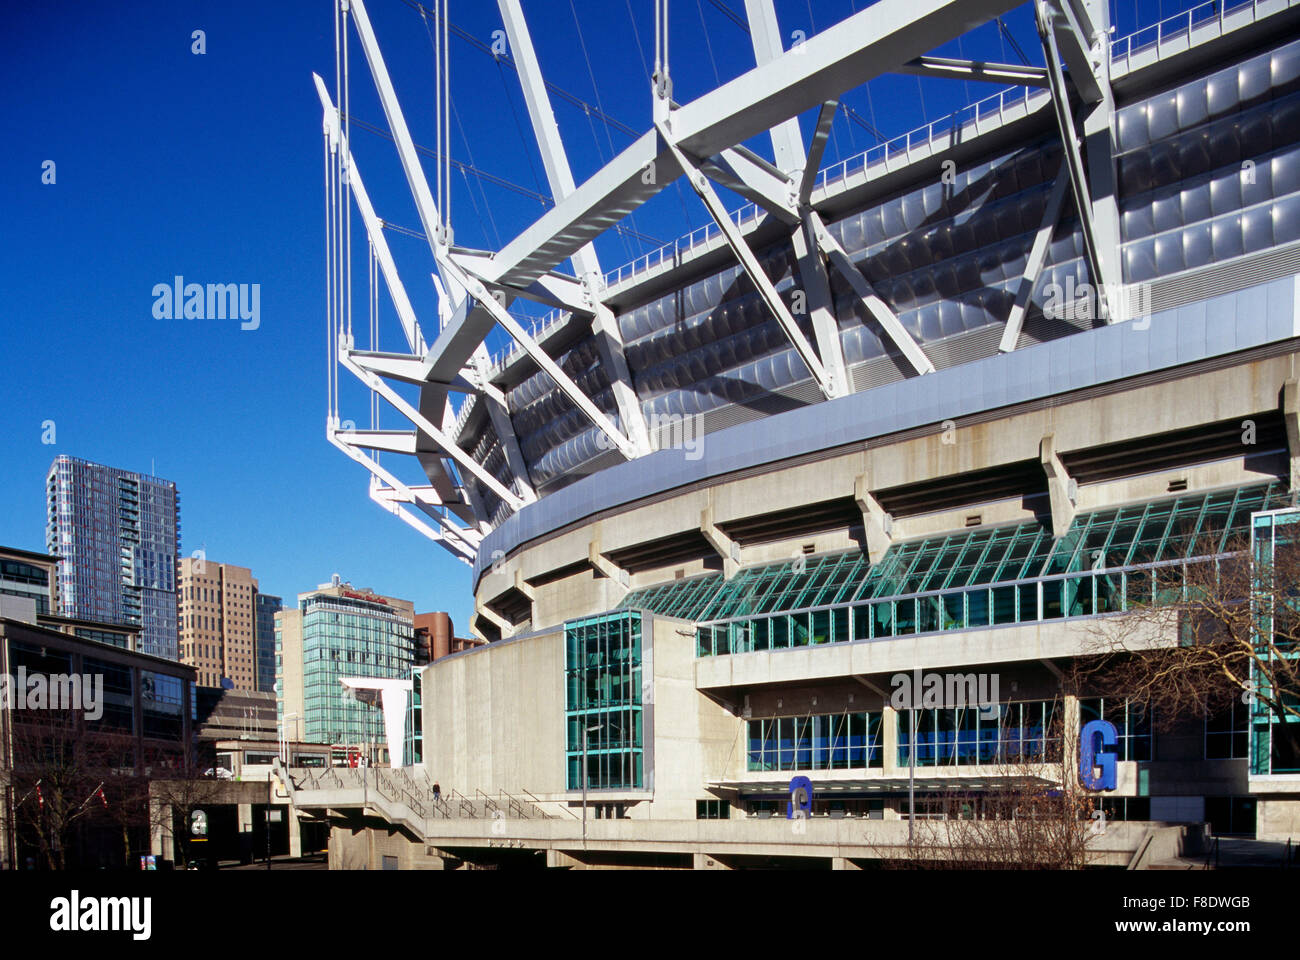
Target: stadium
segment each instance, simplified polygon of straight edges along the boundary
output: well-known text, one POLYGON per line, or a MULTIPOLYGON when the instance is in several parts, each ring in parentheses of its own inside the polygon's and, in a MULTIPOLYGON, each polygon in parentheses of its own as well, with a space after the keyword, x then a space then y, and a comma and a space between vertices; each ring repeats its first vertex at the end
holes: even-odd
MULTIPOLYGON (((753 66, 687 103, 674 99, 671 66, 696 51, 655 0, 652 126, 577 184, 533 43, 547 6, 498 0, 504 36, 554 203, 498 250, 459 247, 445 217, 453 168, 442 152, 432 186, 400 104, 366 3, 350 0, 335 25, 363 54, 432 257, 439 315, 418 317, 350 149, 346 41, 334 91, 317 76, 325 130, 332 443, 368 471, 371 498, 473 567, 474 633, 489 642, 417 670, 407 740, 390 770, 280 770, 297 808, 332 823, 331 867, 858 867, 917 857, 917 825, 986 816, 1010 794, 1056 797, 1079 790, 1078 731, 1091 720, 1113 727, 1114 779, 1087 801, 1102 826, 1087 837, 1087 865, 1142 867, 1183 862, 1220 836, 1283 842, 1300 835, 1299 717, 1247 695, 1170 725, 1148 704, 1077 674, 1109 632, 1138 631, 1143 648, 1177 648, 1180 630, 1146 617, 1175 570, 1187 600, 1193 572, 1252 543, 1254 558, 1288 544, 1300 458, 1300 43, 1296 0, 1211 1, 1119 30, 1106 0, 882 0, 792 42, 773 0, 744 0, 742 18, 753 66), (824 151, 844 104, 885 74, 1000 85, 997 93, 832 163, 824 151), (598 243, 670 187, 709 215, 704 225, 617 268, 598 243), (370 246, 372 287, 382 279, 406 349, 359 349, 352 329, 351 210, 355 206, 370 246), (1013 15, 1031 26, 1011 63, 947 56, 964 37, 995 35, 1013 15), (370 430, 342 420, 338 369, 369 392, 370 430), (898 700, 900 674, 917 690, 938 676, 939 700, 898 700)), ((434 28, 439 135, 450 145, 449 18, 435 6, 419 12, 434 28)))

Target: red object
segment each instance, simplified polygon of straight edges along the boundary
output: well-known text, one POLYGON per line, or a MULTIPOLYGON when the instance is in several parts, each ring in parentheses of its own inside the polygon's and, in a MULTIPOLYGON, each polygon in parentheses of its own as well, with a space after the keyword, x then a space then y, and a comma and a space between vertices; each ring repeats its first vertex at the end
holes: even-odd
POLYGON ((38 784, 35 787, 38 803, 38 807, 43 810, 44 803, 43 796, 38 782, 38 784))
POLYGON ((108 809, 109 804, 104 793, 101 784, 101 786, 97 788, 96 794, 100 799, 105 809, 108 809))

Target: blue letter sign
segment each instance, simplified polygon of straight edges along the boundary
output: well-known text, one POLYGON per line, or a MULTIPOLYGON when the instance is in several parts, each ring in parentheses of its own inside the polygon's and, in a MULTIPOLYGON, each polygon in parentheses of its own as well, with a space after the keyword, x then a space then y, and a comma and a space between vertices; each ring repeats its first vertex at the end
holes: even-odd
POLYGON ((1117 743, 1117 730, 1112 723, 1102 720, 1093 720, 1084 725, 1081 735, 1079 772, 1083 787, 1092 790, 1115 790, 1117 785, 1117 756, 1113 749, 1117 743), (1101 740, 1099 751, 1096 740, 1099 735, 1101 740), (1100 777, 1095 774, 1095 768, 1100 768, 1100 777))
POLYGON ((811 816, 812 808, 812 785, 810 779, 805 776, 796 776, 791 779, 789 786, 790 801, 787 806, 787 819, 795 819, 796 802, 803 818, 811 816))

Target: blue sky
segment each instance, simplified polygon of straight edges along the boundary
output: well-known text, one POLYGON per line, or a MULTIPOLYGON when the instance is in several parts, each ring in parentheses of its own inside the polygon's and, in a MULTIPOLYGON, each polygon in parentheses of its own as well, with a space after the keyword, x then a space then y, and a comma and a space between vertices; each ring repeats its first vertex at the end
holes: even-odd
MULTIPOLYGON (((0 544, 44 549, 43 479, 54 455, 68 454, 175 480, 182 496, 182 550, 251 567, 265 591, 290 598, 339 572, 354 583, 415 601, 418 609, 447 609, 465 634, 472 605, 469 568, 368 500, 365 472, 325 442, 324 225, 320 112, 310 78, 316 70, 334 87, 333 4, 325 0, 123 3, 52 0, 9 10, 0 44, 0 88, 8 135, 0 160, 0 393, 5 423, 0 448, 0 544), (261 325, 245 332, 235 320, 155 320, 151 290, 179 274, 194 283, 260 283, 261 325), (194 30, 205 31, 206 53, 191 53, 194 30), (55 184, 42 184, 42 163, 55 161, 55 184), (56 444, 42 444, 44 422, 54 421, 56 444)), ((497 249, 544 211, 545 182, 514 72, 461 37, 452 37, 453 157, 519 186, 514 191, 462 174, 453 178, 453 224, 460 244, 497 249)), ((650 103, 645 69, 653 41, 650 0, 523 0, 543 70, 556 85, 639 133, 649 127, 650 103)), ((895 137, 997 88, 888 75, 845 98, 860 120, 837 119, 826 163, 860 152, 876 142, 866 125, 895 137)), ((711 0, 672 3, 672 67, 676 100, 687 102, 753 66, 749 37, 711 0)), ((433 145, 432 51, 421 16, 402 0, 369 0, 372 18, 417 143, 433 145)), ((419 224, 391 143, 354 127, 354 154, 381 217, 409 228, 419 224)), ((555 110, 579 183, 631 139, 558 97, 555 110)), ((629 226, 665 242, 706 221, 695 196, 673 186, 636 214, 629 226)), ((434 306, 429 250, 421 240, 392 233, 389 239, 427 337, 434 306)), ((776 0, 783 34, 815 33, 866 5, 860 0, 776 0)), ((452 2, 452 23, 485 45, 501 25, 494 2, 452 2)), ((354 36, 351 92, 354 117, 386 127, 354 36)), ((1113 2, 1121 34, 1191 5, 1181 0, 1113 2)), ((943 54, 1016 61, 1005 37, 989 24, 943 54)), ((610 236, 597 246, 607 271, 653 247, 633 237, 610 236)), ((1010 32, 1031 61, 1042 63, 1027 4, 1005 18, 1010 32)), ((356 321, 364 329, 366 270, 360 220, 354 216, 356 321)), ((365 421, 365 395, 343 375, 343 416, 365 421)), ((381 293, 382 348, 401 348, 392 303, 381 293)), ((743 13, 743 0, 725 0, 724 7, 743 13)))

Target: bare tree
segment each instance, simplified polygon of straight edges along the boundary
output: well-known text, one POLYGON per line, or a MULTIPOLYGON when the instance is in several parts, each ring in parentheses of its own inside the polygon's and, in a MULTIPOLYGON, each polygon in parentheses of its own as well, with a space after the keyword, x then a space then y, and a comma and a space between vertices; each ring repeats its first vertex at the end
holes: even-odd
MULTIPOLYGON (((1146 576, 1129 574, 1129 600, 1125 615, 1095 620, 1083 658, 1075 666, 1075 682, 1149 704, 1159 729, 1170 729, 1183 718, 1221 711, 1238 701, 1258 705, 1256 713, 1283 725, 1300 722, 1300 544, 1279 542, 1273 554, 1252 556, 1248 539, 1238 538, 1217 555, 1212 544, 1203 548, 1201 559, 1157 567, 1146 576)), ((1300 737, 1274 737, 1275 757, 1291 767, 1299 763, 1300 737)))
POLYGON ((177 763, 174 755, 156 759, 151 768, 155 776, 148 784, 148 820, 151 832, 158 829, 165 836, 172 835, 180 853, 179 863, 187 865, 196 849, 190 831, 190 825, 193 812, 220 802, 226 784, 215 777, 215 770, 210 774, 203 771, 196 754, 192 752, 185 762, 177 763))
MULTIPOLYGON (((1049 730, 1044 731, 1042 740, 992 766, 994 773, 986 778, 993 786, 983 791, 950 791, 924 802, 924 815, 916 820, 904 848, 877 848, 881 859, 891 868, 938 870, 1068 870, 1085 868, 1093 859, 1087 843, 1093 833, 1093 813, 1099 807, 1097 798, 1080 787, 1070 757, 1076 756, 1078 736, 1066 727, 1063 711, 1057 710, 1049 730)), ((932 792, 943 789, 939 780, 921 787, 932 792)))
POLYGON ((12 827, 17 845, 35 850, 49 869, 61 870, 87 858, 87 851, 78 848, 78 838, 90 830, 103 830, 115 822, 122 824, 123 840, 129 853, 129 829, 143 823, 143 809, 139 802, 140 792, 134 774, 134 739, 128 734, 105 732, 88 733, 73 711, 41 710, 23 714, 12 722, 12 827))

